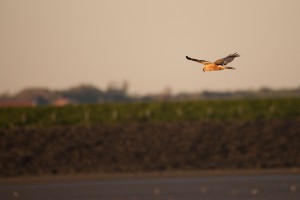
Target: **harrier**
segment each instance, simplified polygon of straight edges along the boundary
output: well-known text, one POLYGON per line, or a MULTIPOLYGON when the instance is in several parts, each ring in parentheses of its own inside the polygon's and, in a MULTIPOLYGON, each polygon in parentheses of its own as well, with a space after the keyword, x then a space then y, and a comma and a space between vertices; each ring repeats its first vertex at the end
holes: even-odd
POLYGON ((187 56, 185 57, 189 60, 190 60, 204 64, 203 71, 217 71, 227 69, 234 69, 236 68, 225 66, 229 63, 234 60, 235 57, 240 57, 240 55, 236 53, 228 55, 228 56, 221 59, 216 60, 215 62, 211 62, 204 60, 200 60, 191 58, 187 56))

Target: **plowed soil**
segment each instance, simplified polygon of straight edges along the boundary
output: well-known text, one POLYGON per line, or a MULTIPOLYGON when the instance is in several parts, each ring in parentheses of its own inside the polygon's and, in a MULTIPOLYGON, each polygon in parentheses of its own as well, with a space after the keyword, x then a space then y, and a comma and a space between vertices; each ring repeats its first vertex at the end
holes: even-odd
POLYGON ((81 126, 67 126, 40 128, 18 128, 0 129, 0 177, 10 177, 44 175, 108 172, 112 173, 133 172, 167 171, 178 170, 187 171, 191 170, 232 169, 268 169, 300 167, 300 119, 288 120, 224 121, 212 121, 176 123, 139 123, 81 126))

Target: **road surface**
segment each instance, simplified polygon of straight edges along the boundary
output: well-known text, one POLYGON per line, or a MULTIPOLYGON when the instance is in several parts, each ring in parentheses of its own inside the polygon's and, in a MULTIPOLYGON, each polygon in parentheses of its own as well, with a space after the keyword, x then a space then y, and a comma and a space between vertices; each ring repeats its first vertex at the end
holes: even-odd
POLYGON ((211 176, 185 177, 137 178, 123 178, 88 180, 76 180, 28 182, 16 182, 0 183, 0 200, 35 200, 39 199, 44 200, 197 200, 230 200, 228 199, 248 200, 252 199, 257 200, 282 200, 286 199, 291 200, 300 200, 300 174, 292 174, 288 175, 233 175, 211 176))

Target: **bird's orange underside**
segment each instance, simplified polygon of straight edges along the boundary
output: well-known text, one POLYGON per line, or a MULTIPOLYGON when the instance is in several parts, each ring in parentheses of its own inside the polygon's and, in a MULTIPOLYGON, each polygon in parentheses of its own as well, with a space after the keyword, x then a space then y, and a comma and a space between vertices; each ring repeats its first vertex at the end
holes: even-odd
POLYGON ((218 65, 216 65, 212 63, 213 64, 206 65, 204 66, 204 70, 207 71, 215 71, 224 70, 225 68, 225 67, 218 65))

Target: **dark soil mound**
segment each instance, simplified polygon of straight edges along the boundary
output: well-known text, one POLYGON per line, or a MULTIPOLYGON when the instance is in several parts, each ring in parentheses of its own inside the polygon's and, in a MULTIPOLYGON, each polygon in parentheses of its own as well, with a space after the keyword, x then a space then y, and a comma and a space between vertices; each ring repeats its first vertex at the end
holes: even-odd
POLYGON ((262 121, 224 121, 173 123, 141 123, 85 126, 71 126, 40 128, 26 128, 0 129, 0 177, 27 175, 83 173, 96 172, 139 172, 173 170, 223 169, 275 168, 300 167, 300 120, 264 120, 262 121))

